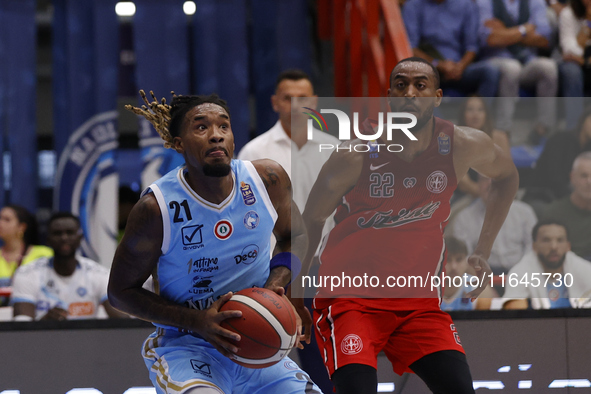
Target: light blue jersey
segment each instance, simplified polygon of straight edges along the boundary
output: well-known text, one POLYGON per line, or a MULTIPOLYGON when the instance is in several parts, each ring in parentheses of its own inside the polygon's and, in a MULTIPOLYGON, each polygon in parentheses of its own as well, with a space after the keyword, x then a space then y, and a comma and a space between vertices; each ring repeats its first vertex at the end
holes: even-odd
POLYGON ((231 164, 234 187, 229 196, 218 205, 206 201, 190 188, 185 178, 186 167, 180 167, 170 172, 149 187, 158 201, 164 225, 162 252, 154 279, 154 287, 157 294, 170 301, 196 309, 206 309, 221 296, 230 291, 235 292, 252 286, 263 287, 269 274, 270 241, 277 215, 262 181, 251 162, 232 160, 231 164))
MULTIPOLYGON (((163 222, 163 241, 154 281, 154 291, 169 301, 195 309, 206 309, 222 295, 255 286, 263 287, 269 275, 270 267, 270 241, 277 215, 262 180, 253 165, 247 161, 232 160, 231 164, 234 187, 227 199, 217 205, 202 199, 188 184, 184 176, 186 169, 182 166, 170 172, 150 186, 144 193, 153 192, 161 211, 163 222)), ((142 353, 152 381, 159 394, 181 394, 194 387, 208 387, 224 394, 258 393, 263 394, 298 394, 302 393, 321 394, 320 390, 298 366, 287 357, 275 365, 260 369, 249 369, 234 363, 220 353, 209 343, 198 335, 182 332, 174 327, 159 325, 158 330, 147 339, 142 347, 142 353)))

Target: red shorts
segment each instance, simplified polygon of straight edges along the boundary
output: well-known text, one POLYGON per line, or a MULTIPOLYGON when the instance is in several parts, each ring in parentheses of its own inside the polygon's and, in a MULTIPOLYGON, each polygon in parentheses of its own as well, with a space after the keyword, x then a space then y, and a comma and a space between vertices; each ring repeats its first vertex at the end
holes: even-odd
POLYGON ((368 365, 377 369, 377 357, 379 352, 383 350, 393 366, 393 371, 399 375, 405 372, 411 372, 409 365, 426 355, 442 350, 456 350, 464 353, 459 336, 449 314, 438 309, 403 311, 376 310, 345 299, 339 299, 325 309, 314 309, 315 335, 326 366, 331 376, 339 368, 352 363, 368 365))

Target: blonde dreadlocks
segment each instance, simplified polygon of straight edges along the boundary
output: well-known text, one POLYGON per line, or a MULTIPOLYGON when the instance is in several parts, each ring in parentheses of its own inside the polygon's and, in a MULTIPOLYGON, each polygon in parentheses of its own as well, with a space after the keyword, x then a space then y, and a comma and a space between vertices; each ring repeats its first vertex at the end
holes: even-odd
POLYGON ((149 91, 153 101, 149 102, 144 91, 140 90, 139 92, 145 104, 140 108, 129 105, 124 106, 126 109, 147 119, 154 127, 164 141, 164 148, 174 148, 173 138, 180 135, 180 130, 184 117, 189 109, 205 103, 212 103, 220 106, 230 115, 229 109, 225 100, 214 94, 206 96, 182 95, 177 95, 171 91, 173 97, 170 105, 167 104, 165 97, 158 101, 152 91, 149 91))
MULTIPOLYGON (((139 91, 139 92, 143 100, 146 105, 142 105, 141 108, 130 105, 125 105, 125 109, 142 116, 150 122, 164 141, 164 148, 173 148, 173 138, 169 130, 171 118, 170 112, 171 106, 166 103, 166 99, 162 98, 159 103, 152 90, 150 93, 153 101, 149 102, 143 89, 139 91)), ((172 92, 173 98, 177 97, 174 92, 172 92)))

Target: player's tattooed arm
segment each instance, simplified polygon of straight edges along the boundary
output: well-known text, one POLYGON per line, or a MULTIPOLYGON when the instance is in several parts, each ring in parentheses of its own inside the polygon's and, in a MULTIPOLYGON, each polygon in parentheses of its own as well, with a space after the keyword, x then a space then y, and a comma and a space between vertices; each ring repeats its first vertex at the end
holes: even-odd
POLYGON ((203 310, 195 310, 171 302, 157 294, 142 287, 156 267, 160 256, 163 237, 163 222, 156 198, 150 193, 141 198, 132 210, 129 216, 124 236, 117 249, 111 269, 108 290, 109 300, 112 306, 126 313, 147 321, 176 327, 199 334, 223 354, 229 357, 238 350, 228 339, 240 340, 238 335, 221 327, 219 322, 228 318, 242 316, 240 311, 219 311, 220 307, 231 297, 231 293, 221 296, 210 308, 203 310))

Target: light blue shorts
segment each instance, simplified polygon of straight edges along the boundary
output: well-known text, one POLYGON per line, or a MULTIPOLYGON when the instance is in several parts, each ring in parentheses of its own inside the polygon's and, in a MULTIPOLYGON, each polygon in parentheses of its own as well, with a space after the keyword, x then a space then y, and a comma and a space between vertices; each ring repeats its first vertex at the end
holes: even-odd
POLYGON ((222 394, 322 394, 321 390, 297 364, 287 357, 275 365, 260 369, 251 369, 238 365, 217 351, 213 346, 203 339, 191 335, 158 328, 156 332, 149 336, 143 345, 142 354, 150 373, 150 378, 159 394, 181 394, 193 387, 208 387, 217 388, 222 394))

